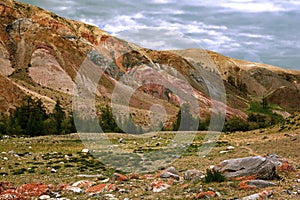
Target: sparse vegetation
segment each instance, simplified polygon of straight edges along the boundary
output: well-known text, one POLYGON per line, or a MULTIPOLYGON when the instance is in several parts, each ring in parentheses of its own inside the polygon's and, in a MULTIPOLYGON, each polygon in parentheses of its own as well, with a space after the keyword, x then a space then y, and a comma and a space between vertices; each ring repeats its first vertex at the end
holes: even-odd
POLYGON ((53 134, 70 133, 75 131, 74 123, 71 116, 67 116, 60 105, 60 103, 58 100, 52 113, 48 114, 41 100, 39 99, 34 99, 29 96, 25 96, 23 99, 21 104, 11 115, 7 116, 1 113, 0 122, 0 134, 14 135, 23 136, 37 136, 49 134, 53 134))
POLYGON ((206 172, 205 179, 204 177, 204 182, 208 183, 213 182, 224 182, 226 179, 226 177, 220 172, 213 169, 207 169, 206 172))

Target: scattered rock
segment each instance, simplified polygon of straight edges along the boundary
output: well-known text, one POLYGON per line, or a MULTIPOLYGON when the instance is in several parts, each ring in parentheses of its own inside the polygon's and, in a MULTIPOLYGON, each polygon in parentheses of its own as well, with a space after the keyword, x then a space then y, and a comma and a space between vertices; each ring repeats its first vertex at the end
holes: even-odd
POLYGON ((203 177, 204 179, 204 173, 198 170, 188 170, 184 172, 184 179, 187 180, 191 180, 198 181, 202 179, 203 177))
POLYGON ((89 149, 84 149, 80 152, 85 153, 89 153, 89 149))
POLYGON ((4 191, 10 189, 15 189, 15 188, 13 184, 9 182, 0 182, 0 194, 4 191))
POLYGON ((278 178, 278 175, 276 173, 276 166, 279 166, 282 162, 277 158, 273 156, 275 155, 271 155, 267 157, 258 156, 242 158, 238 158, 234 159, 226 160, 215 166, 214 169, 223 173, 224 173, 225 177, 230 179, 240 177, 245 177, 254 176, 259 179, 269 180, 271 179, 278 178))
POLYGON ((96 182, 85 180, 80 180, 82 181, 78 181, 72 184, 73 187, 86 188, 88 188, 95 184, 96 184, 96 182))
POLYGON ((113 173, 115 174, 111 175, 110 180, 115 181, 126 181, 129 179, 124 175, 116 173, 113 173))
POLYGON ((232 146, 229 146, 228 145, 227 150, 234 150, 236 148, 232 146))
POLYGON ((43 195, 39 197, 39 200, 46 200, 52 198, 48 195, 43 195))
POLYGON ((268 136, 263 136, 262 139, 264 140, 268 139, 268 136))
POLYGON ((101 174, 90 175, 84 174, 79 174, 81 175, 77 175, 77 177, 82 178, 101 178, 104 176, 101 174))
POLYGON ((274 183, 262 180, 245 180, 239 183, 239 188, 244 190, 248 190, 260 188, 263 188, 275 186, 277 185, 274 183))
POLYGON ((47 185, 41 184, 29 183, 31 184, 25 184, 20 187, 16 189, 8 189, 2 192, 1 191, 0 199, 6 199, 4 200, 15 199, 28 199, 37 198, 44 195, 48 195, 50 192, 51 187, 47 185))
POLYGON ((119 143, 125 144, 126 142, 127 141, 123 138, 120 138, 119 141, 119 143))
POLYGON ((81 188, 72 186, 67 186, 65 190, 70 191, 76 193, 82 193, 83 191, 81 188))
POLYGON ((136 172, 134 172, 129 175, 130 179, 139 179, 139 174, 136 172))
POLYGON ((56 169, 52 168, 51 171, 51 173, 56 173, 58 171, 56 169))
POLYGON ((196 195, 196 199, 208 199, 212 198, 216 196, 215 192, 211 191, 207 191, 205 192, 201 192, 196 195))
POLYGON ((104 191, 108 192, 112 192, 116 190, 117 190, 117 186, 114 184, 98 184, 100 185, 96 185, 89 188, 85 191, 87 194, 92 195, 98 194, 104 192, 104 191))
POLYGON ((170 167, 168 168, 161 173, 160 176, 162 178, 173 178, 179 180, 180 178, 179 174, 175 168, 174 167, 170 167))
POLYGON ((230 151, 226 151, 224 150, 219 152, 221 154, 229 153, 228 152, 230 151))
POLYGON ((266 199, 272 195, 274 193, 271 191, 264 191, 259 193, 257 193, 243 198, 240 200, 257 200, 266 199))
POLYGON ((156 193, 160 192, 164 190, 165 190, 171 186, 166 183, 162 181, 158 180, 159 181, 155 181, 150 184, 150 190, 151 190, 156 193))

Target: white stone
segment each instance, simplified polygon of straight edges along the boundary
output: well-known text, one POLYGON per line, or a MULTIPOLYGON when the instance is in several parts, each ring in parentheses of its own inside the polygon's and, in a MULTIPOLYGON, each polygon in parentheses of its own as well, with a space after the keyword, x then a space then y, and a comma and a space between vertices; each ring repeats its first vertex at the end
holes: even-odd
POLYGON ((8 160, 8 158, 6 157, 2 158, 5 160, 8 160))
POLYGON ((232 150, 236 148, 232 146, 231 146, 229 146, 228 145, 227 150, 232 150))
POLYGON ((228 153, 228 151, 221 151, 218 153, 223 154, 228 153))
POLYGON ((88 153, 89 151, 89 149, 84 149, 83 148, 82 153, 88 153))
POLYGON ((43 195, 39 197, 39 200, 44 200, 52 198, 48 195, 43 195))
POLYGON ((66 190, 71 191, 75 193, 82 193, 83 190, 82 189, 78 187, 68 186, 66 189, 66 190))

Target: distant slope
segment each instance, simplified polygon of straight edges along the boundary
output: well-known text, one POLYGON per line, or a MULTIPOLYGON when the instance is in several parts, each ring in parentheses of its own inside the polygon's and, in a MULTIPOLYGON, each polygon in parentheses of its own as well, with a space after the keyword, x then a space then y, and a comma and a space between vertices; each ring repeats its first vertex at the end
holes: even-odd
MULTIPOLYGON (((212 91, 218 92, 217 86, 219 78, 224 83, 227 95, 226 115, 231 118, 234 114, 246 119, 245 111, 250 101, 260 101, 265 95, 270 102, 278 104, 291 113, 300 110, 300 105, 294 102, 300 97, 299 90, 300 72, 283 69, 271 66, 228 58, 214 52, 197 49, 191 49, 180 51, 156 51, 142 48, 114 37, 96 27, 60 17, 55 14, 34 6, 28 5, 10 0, 1 0, 0 5, 0 65, 0 80, 3 86, 0 91, 0 100, 3 102, 0 107, 1 112, 11 112, 25 94, 41 98, 46 104, 48 109, 52 109, 55 101, 59 99, 64 107, 71 110, 73 91, 78 72, 82 69, 83 63, 87 63, 87 68, 81 78, 87 82, 93 82, 93 76, 102 76, 94 92, 98 103, 110 103, 116 84, 125 90, 135 91, 131 97, 129 105, 136 121, 143 125, 149 122, 149 110, 153 104, 163 105, 168 115, 168 122, 173 120, 178 110, 178 105, 186 101, 187 95, 198 100, 200 116, 208 116, 213 112, 217 112, 224 106, 222 102, 218 102, 214 111, 210 106, 217 101, 210 98, 212 91), (241 91, 239 87, 234 84, 239 82, 246 85, 246 91, 241 91), (277 98, 284 91, 289 98, 277 98), (134 77, 134 79, 126 80, 127 76, 134 77)), ((120 113, 124 105, 119 105, 120 113)))

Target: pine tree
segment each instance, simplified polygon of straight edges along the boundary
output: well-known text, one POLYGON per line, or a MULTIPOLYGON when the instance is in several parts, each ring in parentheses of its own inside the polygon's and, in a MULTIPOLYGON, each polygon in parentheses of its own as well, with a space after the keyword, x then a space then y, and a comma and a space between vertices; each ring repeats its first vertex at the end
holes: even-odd
POLYGON ((65 113, 62 108, 60 104, 60 102, 61 101, 57 100, 51 116, 52 116, 54 122, 55 128, 55 132, 58 133, 62 133, 63 129, 62 131, 62 123, 65 118, 65 113))

